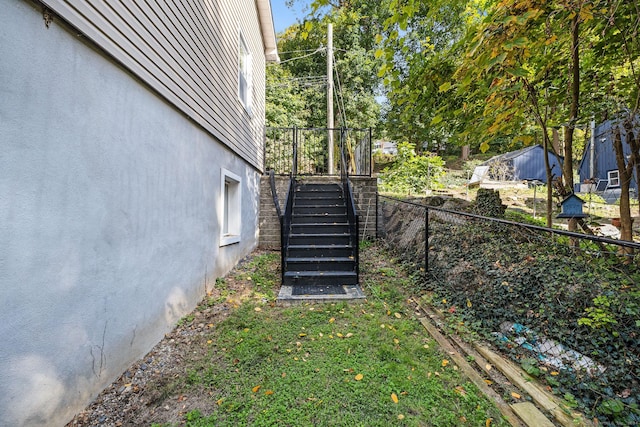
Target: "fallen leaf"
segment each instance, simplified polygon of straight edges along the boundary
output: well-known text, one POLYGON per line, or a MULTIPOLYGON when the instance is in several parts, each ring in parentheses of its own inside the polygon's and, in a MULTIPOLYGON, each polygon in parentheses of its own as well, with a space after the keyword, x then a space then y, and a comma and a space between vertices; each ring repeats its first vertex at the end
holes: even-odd
POLYGON ((335 318, 333 317, 332 316, 329 320, 329 323, 331 323, 335 322, 335 318))
POLYGON ((491 385, 494 383, 490 380, 485 379, 484 381, 487 385, 491 385))
POLYGON ((441 365, 442 363, 442 367, 446 367, 449 363, 450 362, 446 359, 443 359, 441 365))
POLYGON ((265 390, 265 395, 270 395, 274 394, 274 391, 272 390, 267 390, 266 392, 265 390))
POLYGON ((300 333, 299 336, 300 337, 302 337, 300 338, 304 337, 308 335, 305 333, 300 333))
POLYGON ((430 346, 426 344, 422 346, 424 347, 422 348, 428 349, 429 347, 430 346))
POLYGON ((349 338, 353 336, 353 333, 348 333, 344 336, 347 338, 349 338))
POLYGON ((467 299, 467 303, 466 304, 468 308, 471 308, 473 304, 471 302, 469 299, 467 299))
POLYGON ((392 393, 391 396, 392 401, 397 404, 398 402, 398 395, 397 397, 396 393, 392 393))
POLYGON ((516 399, 520 399, 521 397, 521 395, 517 393, 513 392, 512 391, 511 396, 516 399))
POLYGON ((343 334, 341 333, 337 333, 336 335, 341 338, 343 337, 343 334))
POLYGON ((489 371, 492 369, 492 365, 488 364, 486 364, 485 367, 486 370, 489 371))
POLYGON ((255 307, 254 310, 257 312, 259 312, 263 310, 259 307, 255 307))
POLYGON ((556 376, 559 375, 559 372, 557 371, 553 371, 550 373, 552 376, 556 376))
POLYGON ((492 418, 488 418, 485 423, 485 427, 490 427, 492 423, 492 418))
POLYGON ((460 419, 460 420, 462 423, 466 423, 467 421, 467 420, 465 416, 461 416, 460 419))
POLYGON ((456 388, 455 386, 455 391, 461 395, 464 396, 467 394, 466 390, 461 386, 457 386, 456 388))
POLYGON ((252 392, 257 393, 261 387, 261 385, 256 385, 256 386, 252 388, 252 392))
POLYGON ((223 402, 224 400, 222 397, 220 400, 219 398, 216 402, 219 407, 223 402))
POLYGON ((402 414, 400 414, 397 416, 398 420, 402 420, 406 417, 402 414))
POLYGON ((399 319, 402 317, 400 313, 396 312, 395 311, 394 316, 399 319))
POLYGON ((394 344, 398 345, 399 344, 399 340, 395 338, 394 337, 393 343, 394 341, 394 344))
POLYGON ((360 373, 358 374, 353 378, 357 381, 361 381, 363 378, 363 374, 360 373))
POLYGON ((283 378, 285 378, 287 374, 284 372, 281 374, 282 379, 283 378))
POLYGON ((211 344, 214 342, 212 340, 208 340, 207 343, 207 344, 211 344))

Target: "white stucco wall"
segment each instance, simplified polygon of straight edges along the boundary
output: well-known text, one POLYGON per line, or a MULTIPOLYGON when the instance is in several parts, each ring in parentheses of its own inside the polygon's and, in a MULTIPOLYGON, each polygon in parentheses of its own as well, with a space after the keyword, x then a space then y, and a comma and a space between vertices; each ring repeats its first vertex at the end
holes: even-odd
POLYGON ((0 304, 0 426, 62 425, 138 358, 145 354, 179 319, 194 307, 208 287, 257 244, 258 173, 218 142, 73 31, 57 21, 46 29, 41 8, 24 1, 8 0, 0 12, 0 304), (239 244, 219 247, 222 167, 242 178, 242 238, 239 244))

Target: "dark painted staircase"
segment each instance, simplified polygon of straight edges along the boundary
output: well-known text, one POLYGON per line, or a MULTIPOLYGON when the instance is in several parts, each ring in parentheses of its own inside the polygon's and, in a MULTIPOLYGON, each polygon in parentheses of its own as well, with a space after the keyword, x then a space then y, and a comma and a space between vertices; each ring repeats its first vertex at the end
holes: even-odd
POLYGON ((291 207, 290 224, 286 224, 283 236, 286 240, 283 250, 283 284, 292 287, 358 285, 358 265, 357 218, 348 211, 348 201, 340 184, 328 183, 319 184, 305 183, 296 183, 294 180, 291 207))

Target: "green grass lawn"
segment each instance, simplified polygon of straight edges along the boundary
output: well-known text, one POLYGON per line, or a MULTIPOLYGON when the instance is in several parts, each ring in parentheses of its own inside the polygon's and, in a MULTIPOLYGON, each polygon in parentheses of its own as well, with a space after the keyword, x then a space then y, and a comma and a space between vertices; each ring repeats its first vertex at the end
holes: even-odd
POLYGON ((469 382, 429 336, 406 300, 412 282, 388 261, 389 256, 374 245, 366 247, 362 252, 361 281, 369 300, 361 303, 304 304, 287 307, 275 306, 273 299, 279 285, 277 274, 279 254, 260 255, 244 266, 244 271, 236 273, 254 283, 253 291, 225 321, 212 327, 199 343, 209 349, 195 358, 191 370, 173 386, 183 390, 203 389, 215 403, 213 411, 192 410, 185 415, 186 426, 250 425, 255 426, 383 426, 398 425, 421 426, 467 426, 507 425, 494 405, 469 382))

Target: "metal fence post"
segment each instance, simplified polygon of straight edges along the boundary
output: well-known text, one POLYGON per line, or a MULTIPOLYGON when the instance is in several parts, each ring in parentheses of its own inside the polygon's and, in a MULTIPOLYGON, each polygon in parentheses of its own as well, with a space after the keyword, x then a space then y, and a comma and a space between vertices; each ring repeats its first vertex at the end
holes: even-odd
POLYGON ((428 243, 429 235, 429 209, 426 205, 425 208, 425 277, 429 276, 428 275, 429 267, 428 256, 429 258, 429 241, 428 243))
POLYGON ((294 177, 297 176, 297 170, 298 154, 297 150, 298 134, 298 130, 297 126, 294 126, 293 131, 293 157, 292 174, 294 177))

